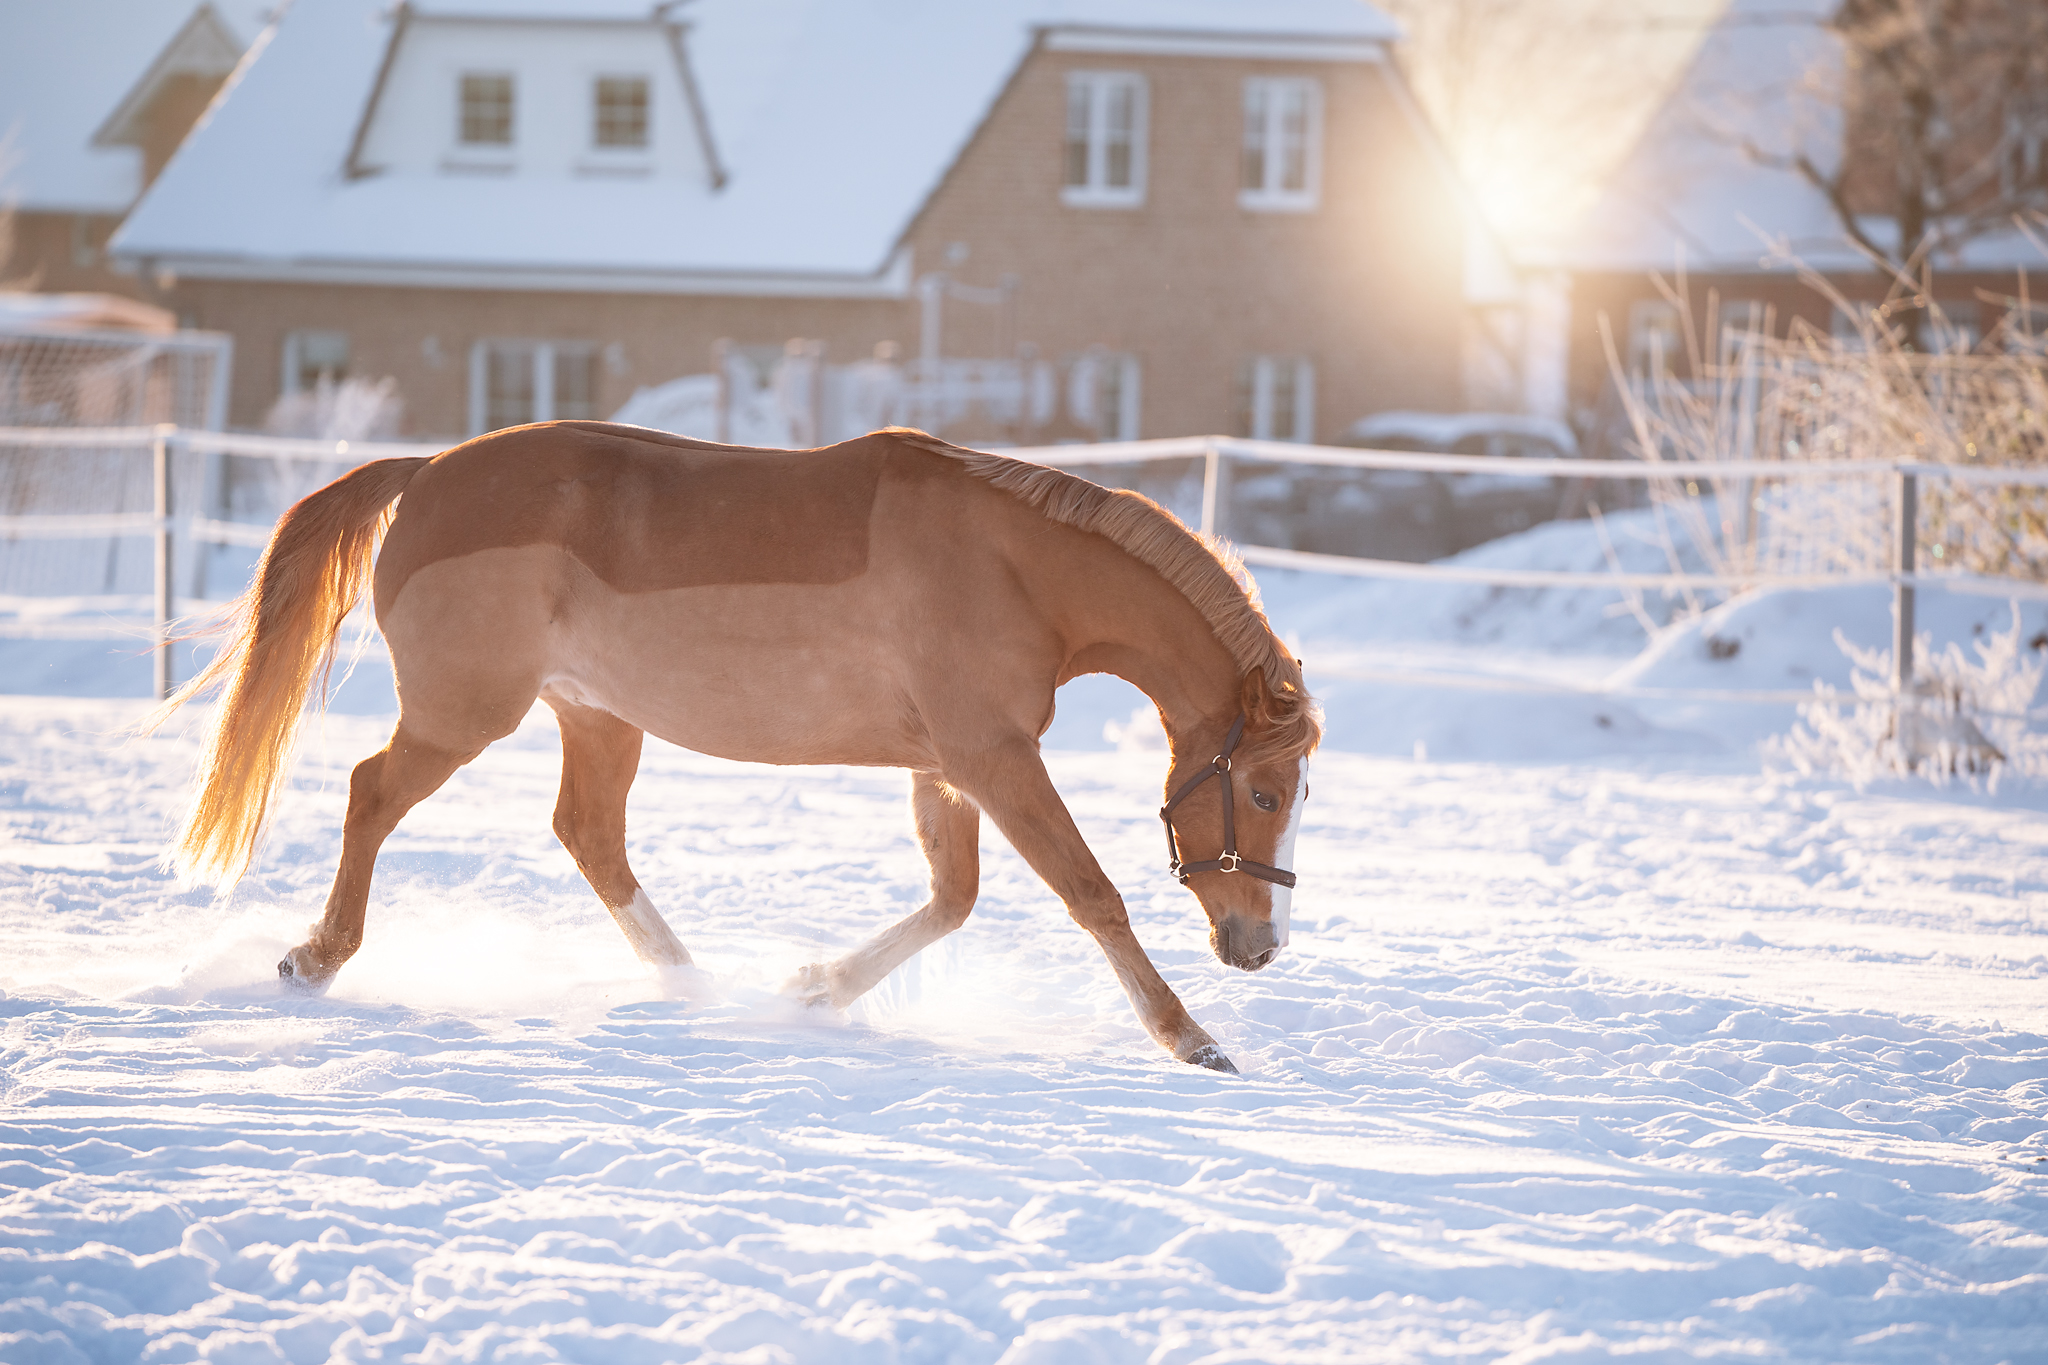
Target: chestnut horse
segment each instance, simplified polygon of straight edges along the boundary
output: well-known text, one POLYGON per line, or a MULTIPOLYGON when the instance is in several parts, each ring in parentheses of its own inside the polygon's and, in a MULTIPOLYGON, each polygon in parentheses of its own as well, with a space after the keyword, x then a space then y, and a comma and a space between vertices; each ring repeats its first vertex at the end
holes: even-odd
POLYGON ((248 865, 285 777, 308 691, 331 663, 338 626, 368 586, 391 655, 401 715, 388 744, 353 769, 338 870, 323 916, 277 968, 287 984, 320 991, 360 945, 376 852, 402 816, 544 700, 559 717, 564 767, 553 827, 638 954, 650 964, 688 965, 690 957, 634 877, 625 854, 625 807, 645 732, 705 754, 763 763, 880 765, 910 769, 915 824, 932 872, 928 904, 840 959, 803 968, 790 988, 803 999, 843 1007, 967 918, 977 895, 979 811, 994 823, 1102 948, 1148 1032, 1180 1061, 1236 1070, 1156 971, 1043 767, 1038 750, 1060 683, 1092 671, 1123 676, 1157 703, 1171 746, 1166 823, 1173 870, 1201 901, 1220 960, 1257 971, 1285 944, 1289 850, 1320 725, 1299 668, 1228 566, 1172 516, 1141 496, 899 428, 808 452, 732 448, 601 422, 554 422, 494 432, 433 458, 372 461, 298 502, 280 521, 240 610, 236 638, 154 718, 223 683, 195 801, 172 854, 186 875, 231 882, 248 865))

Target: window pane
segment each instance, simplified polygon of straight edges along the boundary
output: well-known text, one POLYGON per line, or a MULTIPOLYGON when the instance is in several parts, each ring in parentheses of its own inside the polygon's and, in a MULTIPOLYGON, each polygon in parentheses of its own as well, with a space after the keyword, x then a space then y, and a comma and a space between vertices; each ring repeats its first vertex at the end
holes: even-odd
POLYGON ((1105 184, 1114 188, 1129 188, 1132 184, 1132 155, 1135 126, 1135 89, 1130 83, 1121 81, 1107 86, 1107 131, 1105 154, 1105 184))
POLYGON ((1286 441, 1298 439, 1296 424, 1297 392, 1296 388, 1297 376, 1295 364, 1287 359, 1276 359, 1266 368, 1272 379, 1272 392, 1269 403, 1271 418, 1271 439, 1286 441))
POLYGON ((524 424, 535 421, 534 354, 529 346, 493 344, 486 351, 486 431, 524 424))
POLYGON ((460 87, 460 139, 464 144, 509 145, 512 141, 514 88, 512 75, 468 73, 462 76, 460 87))
POLYGON ((1251 81, 1245 87, 1243 163, 1241 184, 1244 189, 1261 190, 1266 188, 1269 108, 1269 88, 1265 82, 1251 81))
POLYGON ((346 334, 338 331, 302 331, 293 334, 293 362, 296 372, 287 379, 292 391, 312 391, 323 377, 336 384, 347 377, 350 358, 349 340, 346 334))
POLYGON ((595 86, 596 113, 595 140, 599 147, 645 147, 648 143, 648 84, 644 78, 599 78, 595 86))
POLYGON ((1307 173, 1309 90, 1305 84, 1291 83, 1278 91, 1280 124, 1279 135, 1280 153, 1279 182, 1276 188, 1286 191, 1299 192, 1307 189, 1307 173))
POLYGON ((1089 184, 1089 161, 1091 86, 1086 80, 1070 81, 1068 89, 1065 182, 1067 186, 1085 186, 1089 184))
POLYGON ((596 353, 590 350, 559 348, 554 351, 553 388, 553 417, 558 420, 595 420, 598 416, 596 398, 596 353))
POLYGON ((1100 386, 1098 392, 1098 436, 1103 439, 1114 440, 1122 438, 1122 418, 1124 402, 1124 370, 1121 357, 1105 357, 1100 368, 1100 386))

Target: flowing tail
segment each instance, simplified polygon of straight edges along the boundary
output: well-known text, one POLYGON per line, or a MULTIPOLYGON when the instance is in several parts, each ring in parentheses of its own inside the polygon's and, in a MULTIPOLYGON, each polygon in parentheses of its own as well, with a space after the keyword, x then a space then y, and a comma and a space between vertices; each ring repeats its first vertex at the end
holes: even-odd
POLYGON ((393 504, 427 459, 395 458, 367 463, 297 502, 282 516, 258 566, 254 583, 233 605, 222 629, 236 632, 206 668, 142 722, 144 732, 154 730, 194 696, 226 683, 210 728, 196 796, 166 858, 184 877, 227 885, 240 877, 260 842, 273 800, 286 779, 308 692, 317 675, 325 685, 341 623, 360 599, 372 576, 376 549, 393 515, 393 504))

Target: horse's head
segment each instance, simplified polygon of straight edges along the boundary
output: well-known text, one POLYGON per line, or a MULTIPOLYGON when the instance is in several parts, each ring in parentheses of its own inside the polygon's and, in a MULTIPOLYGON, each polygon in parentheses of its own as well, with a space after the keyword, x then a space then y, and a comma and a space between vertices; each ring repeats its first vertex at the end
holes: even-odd
POLYGON ((1221 962, 1254 972, 1271 963, 1288 941, 1293 878, 1293 847, 1308 789, 1308 757, 1320 735, 1313 704, 1299 688, 1286 683, 1278 693, 1268 688, 1262 671, 1254 669, 1244 682, 1242 717, 1229 722, 1199 726, 1173 737, 1173 762, 1167 778, 1165 816, 1177 874, 1200 901, 1211 926, 1211 947, 1221 962))

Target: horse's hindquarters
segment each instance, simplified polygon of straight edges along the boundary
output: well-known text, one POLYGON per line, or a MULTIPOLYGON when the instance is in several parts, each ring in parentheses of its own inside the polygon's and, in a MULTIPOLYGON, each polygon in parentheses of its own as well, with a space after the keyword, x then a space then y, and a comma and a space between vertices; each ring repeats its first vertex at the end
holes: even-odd
POLYGON ((749 761, 930 766, 930 750, 905 704, 884 596, 871 574, 838 584, 724 584, 634 592, 615 590, 557 546, 489 549, 431 564, 413 573, 383 618, 407 726, 428 733, 473 733, 479 710, 526 709, 542 690, 610 712, 651 734, 699 752, 749 761))

